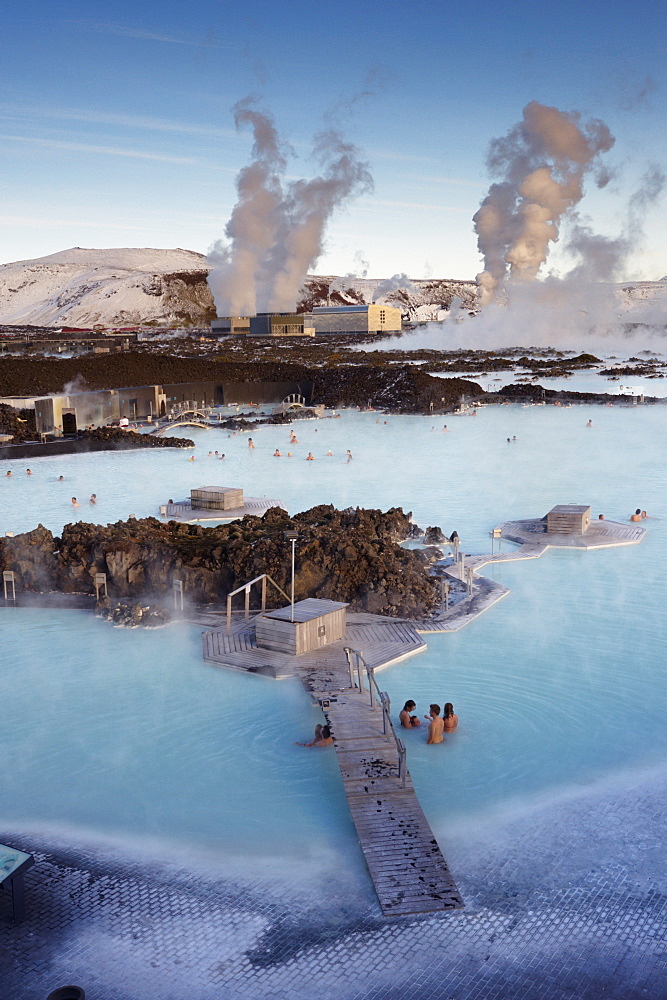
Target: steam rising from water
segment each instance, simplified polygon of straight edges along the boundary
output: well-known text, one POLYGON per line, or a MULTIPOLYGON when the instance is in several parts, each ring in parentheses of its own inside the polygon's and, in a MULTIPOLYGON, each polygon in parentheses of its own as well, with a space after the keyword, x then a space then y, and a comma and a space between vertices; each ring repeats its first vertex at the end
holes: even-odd
POLYGON ((237 179, 238 200, 226 228, 227 241, 218 241, 208 256, 213 266, 208 278, 219 315, 252 315, 259 311, 294 311, 298 293, 307 273, 321 256, 326 227, 335 209, 355 195, 372 190, 372 178, 356 147, 345 141, 339 130, 331 128, 319 133, 314 139, 314 154, 321 167, 321 174, 309 180, 284 181, 287 154, 291 152, 281 140, 270 116, 253 108, 253 99, 249 98, 234 106, 234 117, 237 128, 251 126, 254 138, 251 163, 242 169, 237 179))
POLYGON ((664 341, 667 318, 667 294, 661 295, 659 287, 633 289, 631 281, 623 288, 618 284, 627 272, 628 257, 642 244, 644 218, 664 190, 665 174, 657 164, 649 165, 626 206, 626 221, 619 236, 600 235, 576 209, 584 195, 584 176, 593 173, 598 187, 605 187, 612 174, 600 159, 613 145, 614 139, 606 125, 595 118, 583 123, 579 112, 565 112, 532 101, 525 107, 522 120, 505 136, 491 141, 488 159, 490 169, 497 177, 473 219, 485 268, 477 277, 482 315, 470 316, 452 310, 445 323, 448 346, 503 348, 515 345, 584 348, 602 351, 629 347, 635 351, 650 346, 658 350, 664 341), (535 280, 565 224, 565 253, 574 263, 565 276, 535 280))
POLYGON ((473 220, 478 237, 478 247, 484 258, 484 269, 477 277, 482 305, 492 302, 509 277, 520 281, 533 280, 547 258, 550 243, 558 240, 560 219, 577 205, 583 196, 583 181, 586 173, 596 171, 598 186, 603 187, 609 181, 609 172, 602 168, 598 156, 611 148, 615 140, 604 123, 595 119, 582 123, 578 112, 566 112, 531 101, 524 109, 522 121, 513 127, 506 136, 492 140, 488 157, 489 169, 501 179, 492 185, 473 220))

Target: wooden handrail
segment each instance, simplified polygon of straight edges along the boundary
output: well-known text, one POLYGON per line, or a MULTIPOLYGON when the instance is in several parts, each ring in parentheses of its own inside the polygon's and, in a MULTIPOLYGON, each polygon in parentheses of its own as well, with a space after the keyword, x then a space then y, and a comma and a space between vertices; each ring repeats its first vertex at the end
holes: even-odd
POLYGON ((407 755, 404 743, 396 734, 390 715, 390 699, 388 694, 380 690, 374 675, 374 668, 367 664, 361 652, 350 647, 344 647, 350 670, 350 687, 359 686, 360 694, 364 692, 364 688, 361 670, 362 666, 365 668, 368 679, 371 709, 376 708, 376 694, 379 699, 383 715, 383 733, 388 739, 393 737, 398 753, 398 776, 401 781, 403 789, 405 788, 407 771, 406 759, 407 755), (352 653, 355 657, 358 686, 354 683, 352 660, 352 653))
POLYGON ((264 612, 266 608, 266 584, 268 580, 283 596, 288 601, 292 600, 273 579, 269 574, 264 573, 245 584, 238 587, 227 595, 227 619, 226 634, 229 635, 231 630, 231 616, 232 614, 231 603, 233 596, 243 591, 245 592, 245 600, 244 617, 246 621, 249 617, 250 589, 254 584, 261 582, 262 584, 261 597, 261 611, 264 612))

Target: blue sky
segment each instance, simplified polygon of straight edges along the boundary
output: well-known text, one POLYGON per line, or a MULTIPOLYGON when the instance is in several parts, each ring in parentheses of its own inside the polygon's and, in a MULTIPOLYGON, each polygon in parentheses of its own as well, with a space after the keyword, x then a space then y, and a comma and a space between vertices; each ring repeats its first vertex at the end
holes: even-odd
MULTIPOLYGON (((369 262, 371 277, 405 271, 413 277, 472 277, 481 267, 471 220, 489 185, 485 156, 489 141, 510 129, 531 99, 605 121, 617 140, 605 159, 618 173, 605 191, 589 191, 581 206, 597 231, 614 236, 622 227, 628 200, 649 162, 667 166, 666 73, 667 9, 665 3, 606 1, 412 2, 254 2, 243 4, 212 0, 189 3, 68 2, 64 5, 29 1, 6 9, 0 20, 0 263, 36 257, 72 246, 178 246, 203 252, 221 235, 234 203, 234 177, 249 158, 250 136, 235 133, 230 107, 253 92, 297 154, 289 163, 290 176, 310 176, 316 169, 309 156, 312 137, 326 121, 336 120, 369 160, 376 188, 339 211, 329 228, 319 273, 346 273, 359 253, 369 262)), ((667 274, 666 198, 648 214, 643 244, 628 262, 626 277, 657 279, 667 274)), ((549 259, 554 268, 563 267, 562 250, 549 259)))

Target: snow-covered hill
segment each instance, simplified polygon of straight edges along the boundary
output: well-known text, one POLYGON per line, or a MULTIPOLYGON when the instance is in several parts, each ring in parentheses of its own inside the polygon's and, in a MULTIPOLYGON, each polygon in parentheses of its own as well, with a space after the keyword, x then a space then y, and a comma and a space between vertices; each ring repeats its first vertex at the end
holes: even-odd
POLYGON ((150 323, 164 325, 206 322, 214 314, 212 298, 206 280, 208 269, 205 256, 188 250, 128 249, 111 249, 103 250, 75 248, 36 259, 0 266, 0 323, 8 325, 67 326, 91 327, 95 324, 127 326, 150 323))

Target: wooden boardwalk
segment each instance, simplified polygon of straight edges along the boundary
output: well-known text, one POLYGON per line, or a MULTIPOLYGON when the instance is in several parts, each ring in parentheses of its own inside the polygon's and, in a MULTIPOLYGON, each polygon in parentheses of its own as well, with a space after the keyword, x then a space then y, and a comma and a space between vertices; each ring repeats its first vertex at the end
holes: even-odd
MULTIPOLYGON (((378 704, 372 707, 369 691, 351 677, 345 646, 361 651, 368 666, 378 669, 426 648, 420 633, 454 631, 460 629, 509 593, 506 587, 477 573, 481 567, 490 563, 539 558, 550 546, 588 549, 639 543, 646 533, 642 527, 606 521, 593 523, 583 536, 545 534, 542 520, 505 522, 501 527, 503 538, 519 545, 517 550, 465 557, 465 566, 473 570, 473 592, 444 613, 418 621, 388 619, 366 613, 348 613, 346 639, 297 657, 256 648, 253 620, 236 617, 228 636, 223 623, 203 634, 204 658, 209 662, 277 677, 299 677, 314 699, 318 700, 332 729, 336 754, 350 811, 383 914, 389 916, 441 912, 462 907, 464 903, 418 800, 408 771, 401 775, 399 746, 391 723, 378 704)), ((445 568, 450 577, 462 579, 460 562, 445 568)), ((209 614, 205 623, 216 619, 209 614)))
POLYGON ((393 731, 383 732, 383 713, 380 707, 371 708, 369 692, 349 688, 332 697, 331 690, 313 693, 330 701, 323 711, 334 735, 334 744, 350 811, 383 914, 389 916, 438 912, 461 908, 464 904, 448 866, 416 796, 410 775, 406 772, 405 786, 399 774, 399 755, 393 731))

